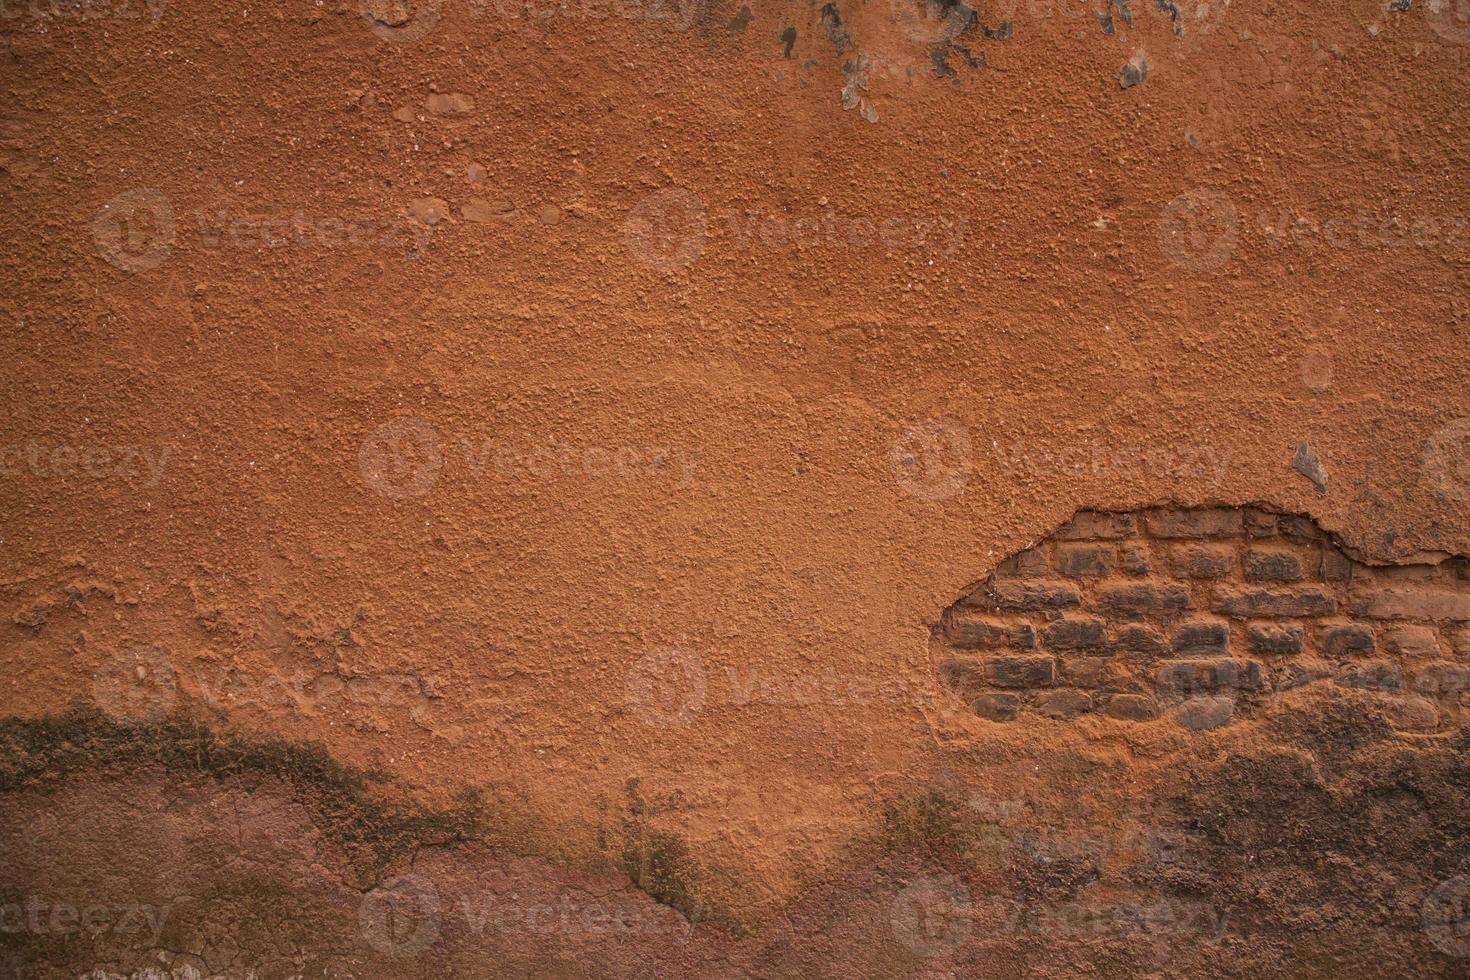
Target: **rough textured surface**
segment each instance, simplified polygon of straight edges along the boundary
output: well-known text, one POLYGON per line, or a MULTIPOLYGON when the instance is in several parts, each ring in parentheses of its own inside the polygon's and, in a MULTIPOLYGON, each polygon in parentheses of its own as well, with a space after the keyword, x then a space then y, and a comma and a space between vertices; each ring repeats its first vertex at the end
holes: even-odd
POLYGON ((0 17, 0 211, 5 410, 0 415, 0 716, 20 726, 3 751, 0 949, 18 975, 136 974, 166 958, 234 976, 914 975, 1374 976, 1463 974, 1464 729, 1422 678, 1453 685, 1468 656, 1458 588, 1400 578, 1367 592, 1306 561, 1248 560, 1241 542, 1113 526, 1054 543, 1078 599, 1021 586, 1003 641, 1018 650, 972 704, 948 691, 929 647, 933 625, 982 578, 1086 508, 1126 514, 1160 503, 1307 515, 1361 565, 1453 566, 1470 548, 1470 366, 1465 358, 1470 34, 1461 5, 1446 3, 848 3, 135 3, 10 3, 0 17), (521 895, 608 896, 629 913, 696 918, 688 942, 592 940, 590 928, 472 925, 459 900, 490 879, 521 895), (1194 672, 1177 707, 1145 670, 1139 692, 1064 683, 1100 635, 1096 625, 1055 630, 1103 581, 1119 589, 1087 612, 1154 661, 1261 663, 1263 675, 1194 672), (173 903, 161 935, 109 929, 100 944, 11 917, 33 899, 52 909, 173 903), (375 923, 407 873, 435 882, 442 928, 399 949, 375 923), (1228 620, 1227 658, 1206 622, 1172 658, 1176 612, 1228 620), (1332 677, 1284 688, 1272 664, 1331 662, 1332 677), (340 778, 302 779, 299 753, 330 762, 340 778), (1219 591, 1246 613, 1184 607, 1219 591), (191 730, 237 748, 205 753, 191 730))
POLYGON ((1309 518, 1249 507, 1172 508, 1126 513, 1081 512, 1047 539, 1011 559, 947 610, 934 632, 934 655, 942 682, 990 720, 1012 720, 1023 704, 1051 718, 1071 718, 1091 712, 1146 722, 1167 713, 1186 728, 1214 728, 1254 714, 1286 690, 1319 683, 1377 692, 1381 709, 1395 726, 1420 733, 1463 724, 1470 695, 1470 661, 1458 661, 1470 623, 1470 561, 1458 557, 1434 563, 1370 566, 1353 559, 1309 518))

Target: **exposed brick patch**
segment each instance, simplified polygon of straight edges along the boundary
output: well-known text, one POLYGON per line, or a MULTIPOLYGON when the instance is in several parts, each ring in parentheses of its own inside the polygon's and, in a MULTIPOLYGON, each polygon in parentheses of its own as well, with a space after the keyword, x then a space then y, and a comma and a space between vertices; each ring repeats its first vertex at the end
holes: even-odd
POLYGON ((1192 544, 1175 546, 1171 556, 1171 563, 1175 575, 1182 578, 1195 579, 1221 579, 1231 576, 1235 562, 1234 549, 1224 545, 1204 545, 1192 544))
POLYGON ((1065 543, 1057 545, 1055 555, 1056 570, 1064 576, 1082 578, 1099 578, 1108 576, 1117 564, 1117 546, 1092 543, 1065 543))
POLYGON ((1262 549, 1252 548, 1245 553, 1245 577, 1248 582, 1271 582, 1290 583, 1300 581, 1303 577, 1302 561, 1300 555, 1293 551, 1280 548, 1262 549))
POLYGON ((1433 565, 1372 566, 1357 562, 1309 518, 1252 508, 1163 508, 1121 513, 1084 511, 1049 538, 1009 558, 947 611, 932 633, 938 676, 983 718, 1002 723, 1030 717, 1077 724, 1145 723, 1164 718, 1194 732, 1223 728, 1255 715, 1267 702, 1297 688, 1337 697, 1369 697, 1389 722, 1405 733, 1431 733, 1464 723, 1470 702, 1470 560, 1457 558, 1433 565))

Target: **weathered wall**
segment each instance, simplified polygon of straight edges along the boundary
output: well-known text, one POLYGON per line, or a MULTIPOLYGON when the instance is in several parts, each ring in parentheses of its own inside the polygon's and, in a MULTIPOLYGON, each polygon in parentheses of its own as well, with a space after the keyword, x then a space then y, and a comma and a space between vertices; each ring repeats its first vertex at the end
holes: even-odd
MULTIPOLYGON (((1457 584, 1448 556, 1470 554, 1466 317, 1466 25, 1454 4, 964 4, 574 5, 282 3, 264 5, 16 6, 0 22, 6 107, 0 114, 6 405, 0 427, 6 809, 23 828, 60 813, 4 894, 83 906, 95 881, 172 901, 182 945, 238 972, 266 955, 230 933, 229 888, 243 887, 228 819, 181 871, 161 863, 146 808, 87 824, 107 774, 125 773, 182 807, 235 812, 244 793, 284 792, 336 849, 315 871, 261 850, 254 888, 335 896, 269 930, 320 971, 442 976, 453 940, 383 954, 355 923, 362 890, 466 846, 548 862, 570 881, 601 874, 698 917, 704 970, 735 962, 772 973, 1175 969, 1290 974, 1463 967, 1420 923, 1438 888, 1465 872, 1460 729, 1445 708, 1432 734, 1396 730, 1374 705, 1386 693, 1325 682, 1250 700, 1220 729, 1110 718, 985 720, 946 687, 930 646, 934 624, 1004 560, 1042 540, 1081 509, 1257 505, 1311 519, 1362 564, 1430 563, 1457 584), (1166 903, 1200 912, 1235 908, 1229 948, 1072 930, 1050 946, 1016 922, 1166 903), (969 894, 963 942, 903 941, 909 911, 969 894), (68 825, 110 844, 66 848, 68 825)), ((139 941, 100 951, 24 930, 22 963, 131 967, 139 941)), ((548 972, 598 973, 598 961, 553 931, 548 972)), ((1401 665, 1407 704, 1422 676, 1375 621, 1375 658, 1401 665)))

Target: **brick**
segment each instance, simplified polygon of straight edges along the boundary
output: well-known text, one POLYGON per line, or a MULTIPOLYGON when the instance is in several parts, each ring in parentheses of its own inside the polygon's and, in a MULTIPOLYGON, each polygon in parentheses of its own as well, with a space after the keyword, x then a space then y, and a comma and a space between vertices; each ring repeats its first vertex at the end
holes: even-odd
POLYGON ((1392 726, 1401 731, 1421 733, 1434 732, 1439 726, 1440 716, 1438 708, 1431 702, 1423 698, 1409 696, 1405 697, 1390 697, 1384 696, 1379 703, 1385 716, 1392 726))
POLYGON ((1152 570, 1152 561, 1147 546, 1136 542, 1122 545, 1120 551, 1120 569, 1126 575, 1133 577, 1141 577, 1149 575, 1152 570))
POLYGON ((1385 589, 1362 594, 1354 603, 1354 615, 1378 619, 1392 619, 1470 621, 1470 593, 1463 594, 1438 590, 1404 589, 1385 589))
POLYGON ((1114 643, 1115 649, 1133 655, 1133 659, 1158 657, 1166 655, 1168 650, 1161 635, 1154 629, 1147 626, 1134 624, 1120 627, 1117 631, 1114 643))
POLYGON ((1376 566, 1371 569, 1372 580, 1388 585, 1419 585, 1434 584, 1442 581, 1440 565, 1411 564, 1410 565, 1376 566))
POLYGON ((1057 719, 1070 720, 1092 709, 1092 699, 1090 695, 1081 691, 1066 689, 1045 692, 1037 696, 1033 704, 1034 709, 1044 716, 1057 719))
POLYGON ((1049 569, 1045 555, 1038 548, 1028 548, 1003 561, 995 570, 996 577, 1009 578, 1033 578, 1047 576, 1049 569))
POLYGON ((1137 536, 1137 520, 1134 514, 1091 511, 1080 511, 1065 525, 1053 535, 1054 539, 1062 541, 1083 540, 1117 540, 1137 536))
POLYGON ((1360 656, 1373 653, 1376 647, 1374 635, 1371 629, 1360 624, 1352 624, 1330 627, 1322 630, 1321 645, 1323 653, 1330 657, 1360 656))
POLYGON ((1238 536, 1243 529, 1242 514, 1238 509, 1224 508, 1202 508, 1204 509, 1161 510, 1150 512, 1147 518, 1148 528, 1154 536, 1162 538, 1200 538, 1238 536))
POLYGON ((1179 613, 1191 607, 1189 591, 1182 586, 1174 585, 1161 586, 1149 584, 1130 585, 1104 586, 1098 591, 1098 607, 1106 615, 1117 619, 1135 620, 1179 613))
POLYGON ((1456 657, 1463 660, 1470 660, 1470 627, 1456 627, 1447 631, 1446 636, 1453 652, 1456 657))
POLYGON ((1470 666, 1451 662, 1437 662, 1423 665, 1414 670, 1413 690, 1422 694, 1440 696, 1455 695, 1470 689, 1470 666))
POLYGON ((1311 518, 1294 515, 1283 515, 1279 518, 1278 525, 1281 532, 1288 539, 1303 543, 1310 543, 1322 540, 1325 536, 1311 518))
POLYGON ((1397 692, 1403 688, 1403 674, 1398 665, 1390 662, 1377 661, 1365 663, 1356 663, 1345 665, 1337 670, 1334 679, 1337 684, 1344 687, 1384 692, 1397 692))
POLYGON ((1300 654, 1305 646, 1305 632, 1302 627, 1277 624, 1250 624, 1247 628, 1247 648, 1251 653, 1273 655, 1289 655, 1300 654))
POLYGON ((1245 562, 1245 576, 1248 582, 1297 582, 1303 577, 1302 559, 1294 552, 1282 549, 1252 549, 1247 552, 1245 562))
POLYGON ((972 704, 972 708, 978 716, 991 721, 1000 722, 1013 720, 1018 714, 1020 702, 1016 695, 1000 693, 990 693, 979 696, 972 704))
POLYGON ((995 649, 1008 645, 1010 633, 1009 623, 991 618, 962 612, 952 612, 945 616, 944 627, 945 638, 956 648, 967 650, 995 649))
POLYGON ((1057 545, 1053 564, 1058 574, 1069 577, 1081 578, 1090 577, 1105 577, 1111 573, 1117 562, 1117 547, 1110 544, 1080 543, 1070 543, 1057 545))
POLYGON ((1332 677, 1333 671, 1329 665, 1319 662, 1290 661, 1281 665, 1272 678, 1273 686, 1279 691, 1289 690, 1332 677))
POLYGON ((958 691, 975 682, 980 677, 980 666, 978 661, 966 658, 949 658, 940 663, 939 670, 942 684, 948 689, 958 691))
POLYGON ((1035 656, 1031 657, 1005 657, 992 659, 984 665, 985 676, 994 685, 1000 687, 1018 688, 1050 686, 1056 680, 1056 662, 1052 657, 1035 656))
POLYGON ((1219 728, 1230 724, 1234 717, 1236 700, 1232 697, 1195 697, 1185 701, 1174 711, 1173 716, 1176 722, 1186 728, 1198 731, 1219 728))
POLYGON ((1101 706, 1102 712, 1110 717, 1133 721, 1147 721, 1158 717, 1158 708, 1155 699, 1146 695, 1130 694, 1116 694, 1107 698, 1101 706))
POLYGON ((1108 679, 1113 661, 1108 657, 1067 657, 1061 663, 1062 675, 1066 682, 1078 687, 1095 688, 1101 687, 1108 679))
POLYGON ((1184 656, 1215 656, 1228 654, 1229 632, 1227 624, 1222 621, 1208 620, 1198 620, 1183 623, 1172 637, 1171 644, 1174 654, 1184 656))
POLYGON ((1269 590, 1265 589, 1223 590, 1217 597, 1214 604, 1215 611, 1237 618, 1294 617, 1313 617, 1336 614, 1338 601, 1322 590, 1311 588, 1269 590))
POLYGON ((1413 659, 1433 659, 1441 656, 1436 632, 1432 627, 1411 625, 1394 625, 1386 628, 1383 632, 1383 644, 1386 651, 1396 656, 1413 659))
POLYGON ((1168 662, 1159 667, 1156 686, 1161 697, 1186 697, 1202 694, 1214 695, 1223 692, 1260 690, 1266 686, 1266 678, 1262 665, 1256 661, 1222 660, 1168 662))
POLYGON ((1171 556, 1171 566, 1175 575, 1184 578, 1211 580, 1228 577, 1233 570, 1235 562, 1233 550, 1227 546, 1194 544, 1175 547, 1171 556))
POLYGON ((1101 620, 1093 619, 1063 619, 1053 622, 1042 630, 1042 642, 1047 649, 1062 652, 1066 652, 1104 649, 1108 643, 1105 623, 1101 620))
POLYGON ((1351 582, 1354 576, 1356 564, 1338 549, 1330 545, 1325 545, 1322 550, 1319 568, 1319 575, 1324 582, 1351 582))
POLYGON ((1247 508, 1243 515, 1245 533, 1252 538, 1264 538, 1276 536, 1279 528, 1278 515, 1252 508, 1247 508))
POLYGON ((958 650, 991 650, 1008 648, 1027 649, 1035 647, 1035 629, 1028 623, 1010 623, 993 617, 962 610, 951 610, 944 618, 944 634, 947 641, 958 650))
POLYGON ((995 604, 1001 609, 1028 612, 1054 610, 1073 607, 1080 603, 1080 594, 1070 585, 1044 582, 1006 582, 997 584, 994 589, 995 604))

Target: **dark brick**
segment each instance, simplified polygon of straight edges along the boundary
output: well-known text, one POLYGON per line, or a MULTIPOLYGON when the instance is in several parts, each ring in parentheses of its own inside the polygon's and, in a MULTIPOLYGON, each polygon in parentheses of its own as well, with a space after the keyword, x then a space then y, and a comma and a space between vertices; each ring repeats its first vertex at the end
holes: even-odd
POLYGON ((1302 653, 1305 646, 1305 633, 1302 627, 1276 624, 1250 624, 1247 629, 1247 647, 1250 652, 1258 654, 1281 655, 1293 655, 1302 653))
POLYGON ((956 648, 970 650, 993 649, 1007 646, 1011 630, 1007 623, 973 614, 952 611, 945 616, 944 629, 946 639, 956 648))
POLYGON ((1106 627, 1104 621, 1093 619, 1062 619, 1050 624, 1042 630, 1042 642, 1047 649, 1063 652, 1104 649, 1107 644, 1106 627))
POLYGON ((1210 580, 1224 578, 1230 575, 1234 566, 1234 553, 1228 546, 1191 544, 1174 547, 1171 557, 1171 567, 1177 576, 1186 578, 1210 580))
POLYGON ((1216 597, 1214 611, 1238 618, 1291 617, 1314 617, 1336 614, 1337 600, 1322 590, 1311 588, 1300 589, 1224 591, 1216 597))
POLYGON ((1056 662, 1052 657, 1034 656, 1030 657, 1006 657, 993 659, 984 664, 985 675, 994 686, 1016 688, 1051 686, 1056 680, 1056 662))
POLYGON ((1059 544, 1055 551, 1054 565, 1059 574, 1070 577, 1104 577, 1111 574, 1117 559, 1117 551, 1115 546, 1107 544, 1083 543, 1059 544))
POLYGON ((1451 662, 1437 662, 1419 666, 1414 672, 1413 689, 1420 693, 1440 696, 1458 694, 1470 689, 1470 666, 1451 662))
POLYGON ((1364 663, 1354 663, 1342 666, 1337 671, 1334 678, 1337 684, 1344 687, 1367 690, 1396 692, 1403 688, 1403 674, 1397 664, 1381 661, 1364 663))
POLYGON ((1329 657, 1357 656, 1374 652, 1376 646, 1372 629, 1358 624, 1329 627, 1323 630, 1321 640, 1322 651, 1329 657))
POLYGON ((1133 721, 1146 721, 1155 719, 1158 715, 1158 707, 1155 699, 1146 695, 1130 694, 1116 694, 1107 698, 1101 705, 1102 712, 1110 717, 1133 721))
POLYGON ((1079 511, 1072 520, 1057 531, 1053 537, 1060 541, 1083 540, 1117 540, 1137 536, 1137 521, 1135 515, 1128 513, 1117 513, 1090 511, 1079 511))
POLYGON ((1013 624, 1011 635, 1011 645, 1018 650, 1032 650, 1037 646, 1037 637, 1033 626, 1028 623, 1013 624))
POLYGON ((1157 675, 1158 695, 1165 697, 1188 697, 1201 694, 1213 695, 1223 692, 1261 690, 1266 682, 1263 666, 1255 661, 1221 660, 1167 662, 1160 666, 1157 675))
POLYGON ((1387 627, 1384 631, 1384 647, 1387 652, 1403 658, 1423 660, 1434 659, 1441 656, 1436 632, 1432 627, 1402 624, 1387 627))
POLYGON ((948 658, 941 663, 939 670, 942 684, 948 689, 958 691, 975 682, 980 677, 980 669, 978 661, 966 658, 948 658))
POLYGON ((1000 609, 1029 612, 1056 610, 1073 607, 1080 603, 1079 593, 1069 585, 1043 582, 1006 582, 997 584, 994 589, 995 602, 1000 609))
POLYGON ((1385 589, 1364 594, 1354 602, 1354 615, 1379 619, 1404 619, 1470 621, 1470 593, 1456 593, 1437 590, 1385 589))
POLYGON ((972 704, 973 711, 981 717, 993 721, 1000 722, 1013 720, 1017 716, 1020 703, 1016 695, 1000 693, 991 693, 979 696, 972 704))
POLYGON ((1282 534, 1292 540, 1304 543, 1316 542, 1323 539, 1324 535, 1311 518, 1294 515, 1284 515, 1279 518, 1278 524, 1282 534))
POLYGON ((1245 563, 1245 576, 1248 582, 1297 582, 1304 576, 1300 557, 1294 552, 1283 550, 1250 549, 1247 553, 1245 563))
POLYGON ((1044 554, 1038 548, 1028 548, 1005 560, 995 570, 996 577, 1023 578, 1044 577, 1048 572, 1048 565, 1044 554))
POLYGON ((1229 628, 1224 622, 1214 621, 1196 621, 1182 624, 1175 633, 1171 641, 1173 650, 1177 655, 1192 656, 1212 656, 1228 654, 1229 638, 1229 628))
POLYGON ((1114 644, 1115 648, 1136 658, 1152 658, 1166 655, 1168 650, 1160 634, 1153 627, 1137 624, 1121 626, 1117 631, 1114 644))
POLYGON ((1092 709, 1092 697, 1085 692, 1068 689, 1060 689, 1041 693, 1036 698, 1032 706, 1039 713, 1050 718, 1070 720, 1092 709))
POLYGON ((1151 511, 1147 519, 1149 529, 1154 536, 1162 538, 1200 538, 1238 536, 1242 530, 1242 516, 1240 510, 1228 508, 1174 509, 1151 511))
POLYGON ((1098 604, 1101 611, 1112 618, 1135 620, 1174 614, 1190 609, 1190 596, 1188 590, 1182 586, 1174 585, 1160 586, 1148 584, 1106 586, 1099 589, 1098 604))
POLYGON ((1245 511, 1243 516, 1245 533, 1252 538, 1264 538, 1277 536, 1279 526, 1278 515, 1271 513, 1251 508, 1245 511))
POLYGON ((1141 577, 1149 575, 1152 570, 1152 563, 1147 546, 1140 543, 1128 543, 1123 545, 1120 550, 1120 568, 1124 574, 1134 577, 1141 577))
POLYGON ((1233 720, 1235 709, 1235 698, 1228 697, 1197 697, 1184 701, 1175 711, 1173 717, 1183 727, 1198 731, 1215 729, 1229 724, 1233 720))
POLYGON ((1321 553, 1320 570, 1320 576, 1324 582, 1351 582, 1354 576, 1355 563, 1338 549, 1329 544, 1324 546, 1321 553))

